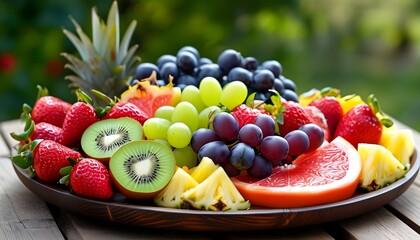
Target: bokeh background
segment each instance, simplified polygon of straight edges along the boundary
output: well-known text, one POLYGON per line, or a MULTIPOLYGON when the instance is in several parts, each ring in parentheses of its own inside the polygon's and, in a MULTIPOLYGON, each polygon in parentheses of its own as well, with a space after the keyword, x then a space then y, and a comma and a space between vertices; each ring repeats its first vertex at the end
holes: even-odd
MULTIPOLYGON (((343 95, 357 93, 365 99, 372 92, 378 97, 384 111, 413 128, 420 130, 420 2, 415 0, 343 0, 339 1, 329 0, 272 1, 266 0, 252 1, 226 0, 199 1, 177 0, 143 0, 135 1, 119 0, 119 6, 122 32, 134 18, 138 23, 132 42, 140 45, 137 55, 145 62, 155 62, 159 56, 167 53, 174 54, 184 45, 196 46, 202 56, 215 60, 224 49, 231 48, 241 52, 243 56, 255 56, 260 62, 276 58, 283 65, 284 75, 296 82, 300 94, 312 88, 335 87, 340 89, 343 95)), ((69 15, 76 19, 87 33, 91 33, 91 8, 96 5, 99 15, 105 20, 112 0, 78 0, 66 1, 44 0, 0 0, 0 121, 18 118, 23 103, 33 104, 37 93, 36 84, 46 86, 51 94, 73 102, 75 97, 70 94, 64 75, 71 73, 64 69, 65 60, 60 56, 61 52, 77 52, 61 31, 64 27, 74 32, 69 15)))

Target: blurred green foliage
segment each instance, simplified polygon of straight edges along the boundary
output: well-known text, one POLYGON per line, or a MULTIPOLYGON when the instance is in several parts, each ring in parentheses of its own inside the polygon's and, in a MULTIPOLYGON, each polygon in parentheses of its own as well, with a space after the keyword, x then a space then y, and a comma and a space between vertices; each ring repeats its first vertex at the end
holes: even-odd
MULTIPOLYGON (((380 99, 383 110, 406 124, 420 131, 420 99, 418 95, 420 88, 420 70, 417 66, 420 59, 420 2, 413 0, 344 0, 340 1, 328 0, 273 1, 268 0, 252 1, 225 1, 219 0, 207 1, 161 0, 126 1, 120 0, 119 4, 122 32, 133 19, 139 21, 131 44, 140 44, 138 54, 144 62, 155 62, 160 55, 168 53, 175 54, 181 46, 190 45, 196 47, 201 55, 214 60, 225 48, 232 48, 241 52, 244 57, 253 56, 262 61, 276 58, 283 66, 285 76, 295 81, 298 87, 298 94, 313 88, 334 87, 341 89, 343 95, 357 93, 365 99, 372 92, 380 99)), ((66 63, 59 53, 76 51, 62 33, 62 27, 74 31, 68 16, 77 20, 87 33, 91 32, 90 20, 91 8, 96 5, 100 16, 105 19, 112 0, 84 0, 63 1, 43 0, 35 1, 22 0, 0 2, 0 100, 3 106, 0 111, 0 120, 13 119, 19 116, 21 105, 25 102, 33 104, 36 96, 36 84, 47 86, 51 94, 70 101, 74 100, 63 77, 69 72, 62 67, 66 63)))

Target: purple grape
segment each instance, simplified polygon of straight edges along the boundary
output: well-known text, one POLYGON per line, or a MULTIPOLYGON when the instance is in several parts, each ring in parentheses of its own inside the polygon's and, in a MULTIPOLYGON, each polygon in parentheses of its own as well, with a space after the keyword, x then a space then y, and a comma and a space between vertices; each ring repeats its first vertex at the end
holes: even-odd
POLYGON ((285 138, 289 145, 289 155, 292 156, 297 156, 304 153, 308 150, 309 146, 309 138, 307 134, 301 130, 294 130, 290 132, 283 138, 285 138))
POLYGON ((279 77, 282 73, 282 67, 280 63, 278 61, 274 60, 271 60, 263 62, 262 67, 262 69, 266 69, 271 71, 274 75, 275 77, 279 77))
POLYGON ((241 142, 245 143, 250 146, 253 147, 257 146, 261 141, 263 138, 263 133, 262 131, 257 125, 253 124, 245 124, 239 131, 238 136, 238 140, 241 142))
POLYGON ((269 136, 274 135, 275 131, 275 120, 270 116, 266 114, 261 114, 255 119, 254 124, 258 126, 262 131, 263 135, 263 138, 269 136))
POLYGON ((244 68, 250 71, 254 71, 258 69, 259 64, 258 60, 254 57, 247 57, 243 59, 242 64, 243 68, 244 68))
POLYGON ((219 139, 214 131, 210 129, 204 128, 198 128, 193 134, 191 140, 191 146, 194 151, 194 152, 198 153, 198 152, 203 145, 207 143, 219 140, 219 139))
POLYGON ((225 112, 219 112, 214 118, 212 124, 213 124, 213 128, 219 138, 223 140, 228 142, 234 140, 236 137, 239 131, 239 125, 235 118, 230 114, 225 112))
POLYGON ((144 62, 146 63, 141 63, 136 67, 135 72, 135 78, 139 80, 145 79, 150 77, 153 71, 155 71, 157 79, 160 79, 160 75, 159 68, 155 65, 156 64, 144 62))
POLYGON ((244 143, 240 142, 233 146, 230 151, 230 158, 229 158, 232 165, 236 168, 240 170, 245 170, 251 167, 253 164, 255 157, 255 153, 254 149, 250 146, 244 143))
POLYGON ((283 81, 284 87, 287 89, 289 89, 293 91, 296 91, 296 84, 292 80, 287 78, 283 76, 280 76, 280 80, 283 81))
POLYGON ((168 54, 167 54, 160 56, 157 61, 156 64, 160 70, 161 67, 162 68, 165 63, 169 62, 176 63, 176 56, 168 54))
POLYGON ((233 177, 239 175, 241 171, 235 167, 234 167, 230 161, 228 161, 222 166, 224 170, 229 177, 233 177))
POLYGON ((179 75, 178 68, 176 64, 177 63, 171 62, 165 62, 160 69, 161 76, 163 80, 164 80, 167 84, 169 80, 169 76, 171 76, 176 79, 177 79, 179 75))
POLYGON ((211 64, 206 64, 202 65, 198 68, 197 75, 197 80, 200 81, 205 77, 209 77, 208 76, 216 78, 219 82, 222 80, 223 75, 222 71, 219 66, 220 65, 213 63, 209 63, 211 64))
POLYGON ((200 162, 203 157, 207 157, 213 160, 214 163, 222 166, 228 162, 229 160, 230 151, 227 145, 224 143, 220 141, 212 141, 214 142, 210 142, 203 145, 198 152, 198 162, 200 162))
POLYGON ((241 67, 235 67, 229 71, 227 78, 227 82, 238 81, 239 81, 243 82, 246 86, 250 86, 252 79, 252 73, 246 69, 245 69, 241 67))
POLYGON ((310 123, 308 124, 303 125, 298 129, 303 131, 308 135, 310 144, 309 143, 309 147, 307 151, 308 152, 316 149, 322 145, 324 141, 324 132, 322 128, 317 125, 313 123, 310 123))
POLYGON ((184 73, 189 74, 193 73, 194 69, 198 66, 198 62, 197 58, 192 52, 188 51, 179 51, 177 55, 177 65, 180 70, 184 73))
POLYGON ((267 91, 272 88, 273 88, 275 78, 273 73, 269 70, 265 69, 261 69, 254 72, 250 88, 258 92, 263 92, 267 91))
POLYGON ((272 162, 278 163, 282 160, 288 155, 289 151, 289 145, 287 141, 284 138, 277 135, 274 135, 270 136, 264 137, 260 144, 260 152, 263 157, 272 162))
POLYGON ((226 49, 220 54, 218 58, 217 63, 220 67, 224 75, 227 75, 228 73, 232 68, 241 66, 242 62, 242 57, 240 53, 235 50, 231 49, 226 49))
POLYGON ((273 86, 274 90, 276 90, 279 94, 284 91, 285 87, 283 81, 282 82, 279 78, 275 78, 274 80, 274 84, 273 86))
POLYGON ((248 170, 247 168, 247 173, 252 177, 259 179, 262 179, 267 177, 271 175, 273 167, 270 161, 266 159, 260 154, 259 154, 255 157, 254 162, 254 163, 248 170))

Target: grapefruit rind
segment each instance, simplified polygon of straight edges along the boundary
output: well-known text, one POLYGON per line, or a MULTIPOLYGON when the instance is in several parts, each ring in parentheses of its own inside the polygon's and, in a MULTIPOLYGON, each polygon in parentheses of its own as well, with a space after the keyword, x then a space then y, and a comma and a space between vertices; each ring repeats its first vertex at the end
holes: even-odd
MULTIPOLYGON (((293 165, 286 167, 279 167, 274 170, 272 175, 266 179, 258 180, 243 175, 232 178, 233 182, 245 199, 248 199, 252 205, 275 208, 292 208, 312 206, 344 200, 353 196, 357 188, 359 182, 362 166, 361 159, 356 149, 347 141, 344 138, 338 137, 331 142, 310 153, 301 156, 294 161, 293 165), (326 177, 326 183, 320 182, 318 183, 301 181, 301 186, 290 185, 276 186, 264 186, 263 183, 268 182, 274 183, 273 178, 282 174, 284 181, 289 181, 297 171, 310 161, 314 159, 321 160, 331 157, 328 153, 329 149, 333 149, 342 156, 339 158, 348 166, 343 169, 344 175, 337 179, 330 179, 328 182, 326 177)), ((299 174, 312 174, 303 169, 299 174)), ((308 169, 307 171, 311 172, 316 169, 308 169)))

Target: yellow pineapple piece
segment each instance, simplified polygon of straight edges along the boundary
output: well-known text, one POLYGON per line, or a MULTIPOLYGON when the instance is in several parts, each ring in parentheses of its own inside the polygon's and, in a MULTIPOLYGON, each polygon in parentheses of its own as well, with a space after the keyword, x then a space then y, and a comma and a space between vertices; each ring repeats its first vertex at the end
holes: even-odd
POLYGON ((222 167, 217 167, 217 169, 207 178, 197 186, 188 190, 182 194, 182 198, 184 202, 189 204, 192 207, 198 209, 218 211, 231 211, 248 209, 250 205, 249 201, 245 200, 226 173, 222 167))
POLYGON ((344 115, 345 114, 351 109, 355 106, 360 104, 365 103, 359 95, 351 94, 353 95, 348 95, 341 97, 337 98, 343 110, 344 115))
POLYGON ((399 160, 395 158, 391 152, 382 145, 374 144, 363 144, 358 144, 358 151, 362 161, 362 168, 360 180, 360 187, 369 191, 376 190, 391 184, 404 176, 407 171, 407 168, 403 166, 399 160))
POLYGON ((382 133, 381 139, 379 143, 381 145, 388 149, 407 169, 410 168, 410 158, 414 152, 414 137, 412 131, 408 129, 385 129, 382 133))
POLYGON ((317 89, 314 88, 310 90, 299 95, 299 104, 303 106, 308 106, 312 101, 321 97, 321 91, 317 89))
POLYGON ((213 161, 213 160, 207 157, 203 157, 203 158, 198 165, 198 166, 191 168, 188 173, 199 183, 200 183, 203 181, 215 171, 218 167, 213 161))
POLYGON ((182 168, 177 168, 177 170, 172 178, 168 184, 153 200, 157 206, 173 208, 181 208, 182 202, 181 196, 185 191, 194 187, 198 185, 198 182, 193 178, 182 168))

